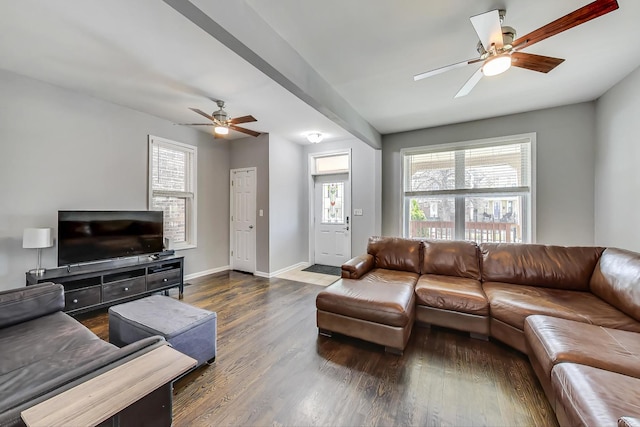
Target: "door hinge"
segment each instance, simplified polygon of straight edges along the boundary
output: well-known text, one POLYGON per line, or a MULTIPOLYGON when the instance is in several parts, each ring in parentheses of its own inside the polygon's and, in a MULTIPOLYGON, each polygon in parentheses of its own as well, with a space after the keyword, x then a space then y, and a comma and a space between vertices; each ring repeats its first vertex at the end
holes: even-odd
POLYGON ((231 184, 233 186, 234 186, 234 182, 232 179, 231 184))
POLYGON ((231 256, 233 256, 233 249, 231 252, 231 256))

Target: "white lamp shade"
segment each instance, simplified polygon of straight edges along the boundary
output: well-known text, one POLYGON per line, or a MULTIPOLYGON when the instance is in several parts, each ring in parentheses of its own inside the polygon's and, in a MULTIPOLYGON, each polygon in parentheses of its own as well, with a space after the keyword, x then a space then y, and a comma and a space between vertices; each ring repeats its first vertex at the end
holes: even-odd
POLYGON ((318 143, 322 141, 324 137, 324 136, 322 133, 318 132, 313 132, 306 135, 308 141, 312 143, 318 143))
POLYGON ((53 246, 53 234, 51 228, 28 228, 24 229, 23 238, 23 248, 47 248, 53 246))

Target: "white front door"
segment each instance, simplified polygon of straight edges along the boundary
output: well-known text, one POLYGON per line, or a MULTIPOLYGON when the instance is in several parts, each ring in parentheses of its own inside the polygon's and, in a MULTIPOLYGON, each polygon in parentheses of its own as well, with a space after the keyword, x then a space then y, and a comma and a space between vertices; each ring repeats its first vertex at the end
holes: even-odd
POLYGON ((231 210, 230 214, 231 226, 230 246, 231 248, 231 269, 252 273, 255 273, 256 256, 256 168, 248 168, 246 169, 237 169, 231 170, 231 210))
POLYGON ((314 190, 315 194, 314 207, 315 248, 314 257, 315 264, 320 264, 334 266, 340 266, 351 258, 350 209, 350 188, 347 174, 316 176, 314 180, 314 190))

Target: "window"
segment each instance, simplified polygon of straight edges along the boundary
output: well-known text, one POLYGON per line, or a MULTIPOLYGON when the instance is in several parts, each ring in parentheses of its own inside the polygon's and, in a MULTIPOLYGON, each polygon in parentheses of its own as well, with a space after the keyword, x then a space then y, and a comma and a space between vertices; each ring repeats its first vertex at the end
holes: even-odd
POLYGON ((344 192, 344 182, 334 182, 330 183, 322 183, 322 217, 321 222, 324 224, 344 224, 344 212, 343 208, 344 192))
POLYGON ((504 138, 417 148, 402 151, 403 163, 403 194, 404 210, 403 233, 405 237, 454 240, 470 240, 478 242, 532 242, 532 145, 536 134, 529 134, 504 138))
POLYGON ((338 154, 336 155, 331 155, 319 157, 315 157, 315 174, 333 174, 341 172, 349 172, 349 154, 338 154))
POLYGON ((196 180, 197 148, 192 146, 149 135, 149 210, 162 210, 164 214, 164 237, 169 238, 174 249, 184 249, 196 246, 196 180))

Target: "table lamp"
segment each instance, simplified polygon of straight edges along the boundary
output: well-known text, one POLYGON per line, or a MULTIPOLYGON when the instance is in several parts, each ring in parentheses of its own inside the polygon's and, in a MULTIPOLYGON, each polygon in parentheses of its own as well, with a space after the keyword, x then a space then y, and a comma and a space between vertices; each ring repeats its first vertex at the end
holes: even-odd
POLYGON ((29 272, 36 275, 44 275, 45 269, 41 267, 41 252, 42 248, 53 247, 53 243, 52 228, 25 228, 23 235, 23 248, 33 248, 37 249, 37 266, 35 270, 30 270, 29 272))

